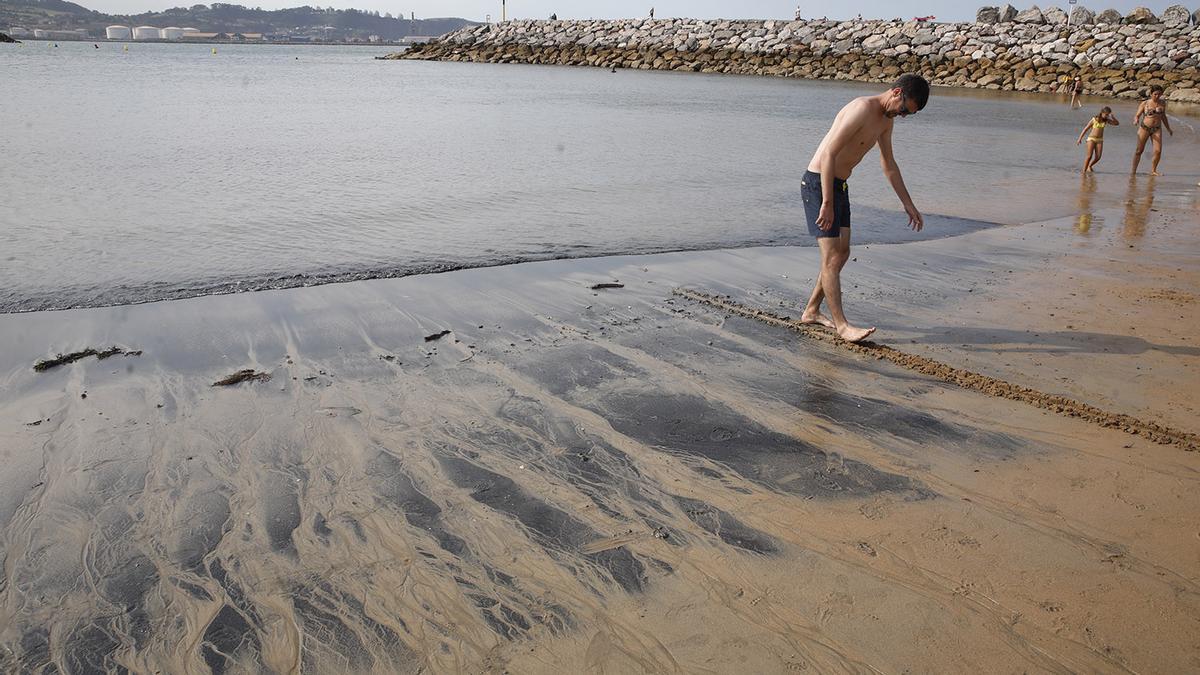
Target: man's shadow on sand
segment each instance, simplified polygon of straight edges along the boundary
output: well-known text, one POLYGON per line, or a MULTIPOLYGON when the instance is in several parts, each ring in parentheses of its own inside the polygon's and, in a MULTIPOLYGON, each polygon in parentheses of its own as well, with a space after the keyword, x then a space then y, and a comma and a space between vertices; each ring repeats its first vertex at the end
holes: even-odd
MULTIPOLYGON (((1134 355, 1152 351, 1185 356, 1200 356, 1200 347, 1173 345, 1160 345, 1135 336, 1079 331, 1021 331, 997 328, 953 327, 931 327, 922 335, 909 337, 918 344, 944 344, 983 349, 1000 353, 1106 353, 1126 355, 1134 355)), ((896 327, 899 332, 905 329, 896 327)))

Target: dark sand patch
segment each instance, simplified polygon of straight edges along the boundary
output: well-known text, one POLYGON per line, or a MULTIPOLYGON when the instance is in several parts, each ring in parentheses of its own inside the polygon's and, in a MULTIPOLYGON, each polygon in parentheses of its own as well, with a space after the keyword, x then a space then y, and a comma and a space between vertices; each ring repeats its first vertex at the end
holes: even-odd
POLYGON ((437 458, 446 470, 450 479, 460 487, 470 490, 470 497, 480 503, 513 517, 548 546, 576 552, 608 571, 615 582, 628 592, 642 591, 646 582, 643 564, 626 549, 613 549, 592 553, 583 553, 584 547, 598 538, 598 534, 581 521, 529 494, 510 478, 490 471, 468 460, 452 454, 443 454, 437 458))
POLYGON ((749 527, 730 514, 700 500, 676 496, 675 499, 688 518, 706 531, 718 537, 727 544, 749 552, 763 555, 777 553, 780 545, 768 535, 749 527))

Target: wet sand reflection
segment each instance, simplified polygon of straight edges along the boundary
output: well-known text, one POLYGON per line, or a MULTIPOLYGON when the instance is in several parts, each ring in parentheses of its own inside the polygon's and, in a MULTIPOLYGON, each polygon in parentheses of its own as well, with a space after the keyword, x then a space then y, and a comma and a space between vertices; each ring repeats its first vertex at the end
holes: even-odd
POLYGON ((1079 212, 1076 218, 1075 231, 1080 234, 1087 235, 1091 233, 1093 228, 1100 229, 1103 224, 1103 218, 1094 213, 1094 206, 1096 187, 1096 178, 1094 174, 1089 173, 1082 176, 1080 188, 1077 199, 1077 208, 1079 212))
POLYGON ((1145 178, 1144 187, 1139 176, 1131 176, 1129 182, 1124 201, 1124 215, 1122 221, 1122 236, 1128 239, 1139 239, 1145 235, 1154 203, 1156 176, 1149 176, 1145 178))

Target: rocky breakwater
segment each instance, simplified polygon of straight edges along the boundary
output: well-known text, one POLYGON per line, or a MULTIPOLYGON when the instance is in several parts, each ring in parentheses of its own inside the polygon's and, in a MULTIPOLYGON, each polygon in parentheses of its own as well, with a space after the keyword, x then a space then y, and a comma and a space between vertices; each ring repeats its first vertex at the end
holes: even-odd
POLYGON ((749 20, 639 19, 633 20, 517 21, 468 27, 384 58, 507 63, 545 64, 763 75, 805 78, 887 82, 904 71, 924 74, 933 84, 959 87, 1049 92, 1057 90, 1066 78, 1081 76, 1086 94, 1136 99, 1152 85, 1163 85, 1171 100, 1200 102, 1200 28, 1186 8, 1172 7, 1160 18, 1141 8, 1126 16, 1110 11, 1097 15, 1077 7, 1068 29, 1066 13, 1054 7, 1020 12, 1010 6, 982 8, 975 23, 939 23, 888 21, 749 20))
POLYGON ((20 42, 3 33, 0 33, 0 43, 17 43, 20 42))

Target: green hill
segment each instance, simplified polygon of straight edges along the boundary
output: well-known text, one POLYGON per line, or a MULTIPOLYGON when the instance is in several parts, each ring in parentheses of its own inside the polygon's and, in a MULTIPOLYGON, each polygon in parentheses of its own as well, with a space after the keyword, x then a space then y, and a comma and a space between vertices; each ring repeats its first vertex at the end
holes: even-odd
POLYGON ((386 40, 395 40, 410 36, 437 36, 474 23, 460 18, 411 19, 355 9, 337 10, 306 6, 270 11, 222 3, 174 8, 134 15, 113 15, 103 14, 66 0, 0 0, 0 29, 19 27, 27 29, 84 30, 93 38, 103 38, 106 26, 117 24, 133 27, 138 25, 189 27, 205 32, 244 33, 303 36, 334 41, 362 39, 375 34, 386 40))

